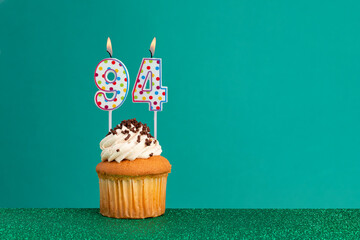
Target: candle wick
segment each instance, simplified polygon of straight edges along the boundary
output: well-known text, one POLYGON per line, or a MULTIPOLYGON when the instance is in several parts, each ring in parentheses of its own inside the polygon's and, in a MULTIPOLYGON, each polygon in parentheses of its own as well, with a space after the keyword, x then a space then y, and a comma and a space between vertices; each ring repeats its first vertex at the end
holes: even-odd
POLYGON ((108 50, 107 52, 109 53, 111 59, 112 56, 110 52, 108 50))
POLYGON ((151 58, 153 58, 153 54, 152 54, 151 50, 149 50, 150 52, 151 58))

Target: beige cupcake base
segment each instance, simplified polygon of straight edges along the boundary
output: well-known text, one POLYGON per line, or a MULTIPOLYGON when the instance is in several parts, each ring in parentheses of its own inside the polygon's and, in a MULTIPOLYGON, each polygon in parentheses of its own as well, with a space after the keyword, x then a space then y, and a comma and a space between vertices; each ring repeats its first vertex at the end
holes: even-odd
POLYGON ((168 173, 165 174, 135 177, 121 176, 113 176, 99 175, 100 193, 100 213, 105 216, 115 218, 141 218, 156 217, 164 214, 165 210, 166 189, 167 177, 168 173))

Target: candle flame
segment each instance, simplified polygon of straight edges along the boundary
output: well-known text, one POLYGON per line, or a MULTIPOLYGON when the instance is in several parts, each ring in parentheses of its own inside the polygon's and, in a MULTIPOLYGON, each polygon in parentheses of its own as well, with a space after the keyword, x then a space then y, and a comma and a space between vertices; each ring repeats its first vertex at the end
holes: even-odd
POLYGON ((156 41, 156 37, 155 36, 151 43, 150 48, 151 56, 153 56, 155 52, 156 41))
POLYGON ((112 46, 110 38, 108 36, 107 43, 107 51, 110 55, 111 58, 113 53, 112 50, 112 46))

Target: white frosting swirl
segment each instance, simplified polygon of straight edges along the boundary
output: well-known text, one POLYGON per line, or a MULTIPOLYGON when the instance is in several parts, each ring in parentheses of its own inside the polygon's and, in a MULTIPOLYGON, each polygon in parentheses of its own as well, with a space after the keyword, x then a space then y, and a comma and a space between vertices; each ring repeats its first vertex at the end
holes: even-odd
POLYGON ((162 151, 161 147, 158 141, 148 135, 144 134, 145 132, 148 133, 149 129, 145 124, 145 126, 141 124, 140 128, 136 129, 132 123, 129 128, 122 124, 120 124, 108 135, 100 142, 100 147, 102 151, 101 156, 101 160, 110 162, 114 160, 120 162, 125 159, 130 160, 134 160, 137 158, 148 158, 154 155, 160 155, 162 151), (151 141, 150 145, 146 145, 146 143, 151 141), (140 142, 137 141, 140 135, 140 142), (133 131, 129 130, 133 128, 133 131))

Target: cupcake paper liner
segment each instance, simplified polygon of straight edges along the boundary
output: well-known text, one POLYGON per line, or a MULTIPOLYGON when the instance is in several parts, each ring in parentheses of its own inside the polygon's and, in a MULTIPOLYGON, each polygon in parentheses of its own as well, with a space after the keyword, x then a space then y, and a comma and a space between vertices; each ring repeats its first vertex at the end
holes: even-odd
POLYGON ((105 216, 116 218, 142 218, 155 217, 164 214, 165 210, 166 189, 167 177, 168 174, 162 174, 160 175, 133 177, 123 176, 99 176, 100 192, 100 213, 105 216))

